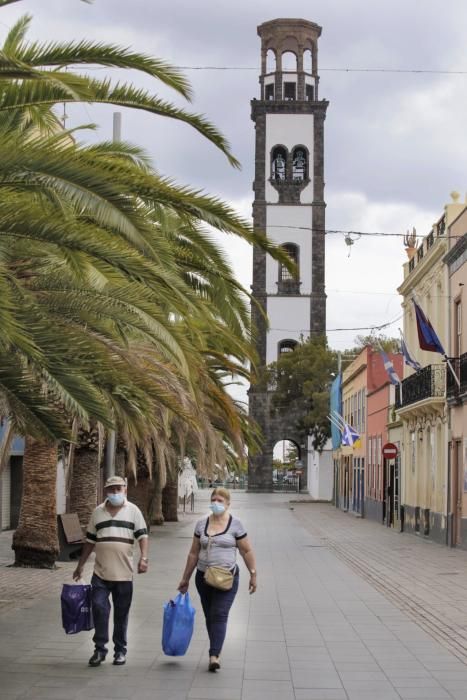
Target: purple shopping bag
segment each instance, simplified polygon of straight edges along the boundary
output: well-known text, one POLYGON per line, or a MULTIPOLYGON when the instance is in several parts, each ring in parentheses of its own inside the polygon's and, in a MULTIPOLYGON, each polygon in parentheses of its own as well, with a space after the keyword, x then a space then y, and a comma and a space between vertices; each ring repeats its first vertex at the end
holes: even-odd
POLYGON ((74 634, 83 631, 88 631, 94 628, 91 603, 91 585, 85 584, 64 584, 62 589, 61 598, 62 623, 64 629, 67 634, 74 634))

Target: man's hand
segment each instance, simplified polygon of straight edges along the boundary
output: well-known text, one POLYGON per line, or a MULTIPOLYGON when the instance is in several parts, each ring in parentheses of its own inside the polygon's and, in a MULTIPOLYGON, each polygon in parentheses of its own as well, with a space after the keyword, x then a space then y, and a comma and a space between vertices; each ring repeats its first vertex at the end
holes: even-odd
POLYGON ((147 559, 147 558, 140 557, 138 564, 138 572, 139 574, 147 572, 149 563, 147 559))
POLYGON ((82 578, 83 568, 83 566, 79 564, 78 565, 73 573, 73 580, 77 581, 82 578))
POLYGON ((184 594, 188 591, 189 585, 189 580, 183 579, 182 579, 177 589, 180 593, 184 594))

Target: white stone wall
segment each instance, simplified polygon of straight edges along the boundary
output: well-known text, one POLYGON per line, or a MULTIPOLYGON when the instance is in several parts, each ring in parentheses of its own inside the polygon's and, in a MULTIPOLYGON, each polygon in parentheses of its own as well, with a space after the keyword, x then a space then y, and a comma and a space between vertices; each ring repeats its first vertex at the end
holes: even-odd
MULTIPOLYGON (((265 166, 266 199, 267 203, 278 203, 278 193, 269 181, 271 173, 271 152, 274 146, 283 145, 290 151, 297 145, 305 145, 309 152, 308 173, 313 174, 313 150, 314 118, 312 114, 266 114, 266 143, 265 166)), ((313 184, 311 181, 301 193, 301 203, 309 204, 313 203, 313 184)))
POLYGON ((307 461, 308 477, 308 488, 310 496, 314 499, 329 501, 332 499, 333 485, 333 471, 332 444, 329 439, 321 453, 316 451, 311 447, 312 439, 309 435, 308 440, 308 457, 307 461))
POLYGON ((266 360, 268 364, 277 360, 278 354, 278 344, 281 340, 290 339, 299 341, 301 335, 307 337, 308 332, 304 329, 309 329, 310 321, 310 297, 284 297, 268 297, 267 302, 267 310, 269 319, 270 327, 267 338, 267 355, 266 360))
MULTIPOLYGON (((312 220, 312 206, 277 205, 267 207, 266 230, 269 238, 278 244, 293 243, 299 247, 300 281, 301 281, 300 292, 303 295, 311 293, 312 285, 311 273, 312 269, 312 234, 311 230, 312 220)), ((266 264, 266 291, 268 295, 278 294, 279 263, 268 256, 266 264)))

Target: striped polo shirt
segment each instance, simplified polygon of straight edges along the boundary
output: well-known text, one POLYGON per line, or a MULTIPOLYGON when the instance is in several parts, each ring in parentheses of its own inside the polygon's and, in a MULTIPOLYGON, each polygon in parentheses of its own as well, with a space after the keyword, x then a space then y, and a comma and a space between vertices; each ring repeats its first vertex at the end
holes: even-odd
POLYGON ((147 526, 140 510, 135 504, 126 501, 114 517, 106 508, 107 500, 96 508, 93 512, 87 529, 86 538, 88 542, 95 545, 95 556, 94 573, 101 579, 111 581, 131 581, 133 577, 133 549, 135 541, 148 536, 147 526))

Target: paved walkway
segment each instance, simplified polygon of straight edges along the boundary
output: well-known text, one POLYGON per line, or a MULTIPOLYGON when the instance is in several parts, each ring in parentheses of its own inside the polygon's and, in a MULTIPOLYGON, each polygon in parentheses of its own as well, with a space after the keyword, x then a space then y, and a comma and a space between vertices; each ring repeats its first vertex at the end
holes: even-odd
POLYGON ((325 504, 289 504, 287 495, 262 496, 235 492, 233 510, 244 520, 258 555, 259 590, 253 597, 247 594, 247 577, 242 569, 240 590, 232 611, 227 640, 222 657, 222 670, 216 674, 207 673, 207 642, 201 610, 194 586, 192 592, 198 613, 195 634, 187 656, 176 659, 163 656, 160 641, 163 602, 174 595, 190 543, 194 520, 207 511, 207 492, 197 498, 197 513, 183 516, 183 521, 156 529, 151 537, 151 572, 137 577, 135 598, 131 615, 127 666, 117 668, 108 663, 93 669, 86 665, 92 651, 91 632, 67 637, 61 628, 59 594, 62 582, 70 582, 73 564, 62 564, 56 572, 8 569, 10 533, 0 535, 0 615, 0 697, 4 700, 80 700, 154 700, 372 700, 449 699, 467 700, 467 666, 464 662, 464 636, 466 623, 467 553, 444 548, 342 513, 325 504))

